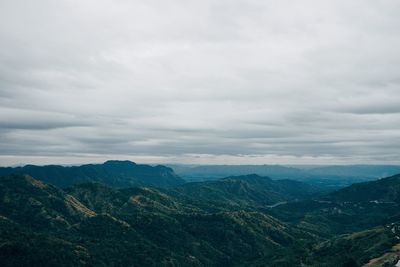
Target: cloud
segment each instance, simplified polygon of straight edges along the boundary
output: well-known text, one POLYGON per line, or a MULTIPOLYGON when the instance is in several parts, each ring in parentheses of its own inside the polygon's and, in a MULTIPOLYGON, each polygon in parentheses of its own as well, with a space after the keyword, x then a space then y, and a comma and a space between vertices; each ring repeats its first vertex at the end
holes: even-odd
POLYGON ((257 163, 359 163, 400 162, 398 154, 400 130, 399 104, 400 100, 400 33, 400 4, 396 1, 301 1, 182 1, 111 1, 41 0, 33 2, 10 0, 0 2, 0 163, 4 165, 19 163, 84 162, 114 158, 127 158, 144 162, 257 163))

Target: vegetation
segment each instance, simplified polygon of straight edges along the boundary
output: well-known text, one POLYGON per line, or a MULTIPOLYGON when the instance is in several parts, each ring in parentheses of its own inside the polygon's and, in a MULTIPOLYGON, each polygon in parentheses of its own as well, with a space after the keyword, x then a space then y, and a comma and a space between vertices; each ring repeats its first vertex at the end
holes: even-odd
POLYGON ((326 197, 328 199, 343 202, 360 202, 393 203, 400 203, 400 175, 395 175, 390 177, 371 182, 366 182, 352 185, 341 190, 334 192, 326 197))
POLYGON ((339 236, 327 241, 321 243, 314 247, 310 254, 310 256, 305 264, 313 266, 361 266, 367 263, 372 258, 378 257, 384 253, 395 244, 396 241, 391 230, 385 227, 379 227, 370 230, 339 236))
MULTIPOLYGON (((333 193, 322 195, 318 188, 299 182, 285 180, 277 181, 255 175, 237 176, 214 181, 183 184, 170 188, 141 187, 113 188, 100 183, 87 182, 61 189, 26 175, 14 174, 0 178, 0 266, 361 266, 373 258, 378 258, 390 252, 393 246, 399 243, 399 228, 400 209, 397 201, 398 179, 391 177, 363 185, 356 185, 333 193), (386 195, 372 202, 361 194, 369 195, 370 186, 386 195), (350 199, 346 194, 354 194, 355 189, 359 198, 350 199), (271 205, 279 201, 281 205, 271 205)), ((392 261, 397 258, 390 253, 392 261)))
POLYGON ((321 190, 317 187, 311 186, 305 183, 291 180, 273 180, 267 177, 263 177, 253 174, 252 175, 236 176, 229 177, 215 181, 198 182, 188 183, 168 191, 175 196, 188 199, 191 204, 195 203, 210 211, 215 210, 235 209, 240 210, 244 208, 251 209, 259 209, 280 202, 284 202, 292 200, 308 198, 317 194, 321 190))
POLYGON ((332 166, 326 166, 309 168, 295 167, 290 167, 278 165, 201 165, 197 166, 189 165, 181 165, 170 165, 178 175, 189 181, 198 181, 215 180, 234 175, 246 175, 252 173, 262 176, 267 176, 273 179, 288 179, 301 181, 320 186, 330 190, 350 185, 355 183, 373 180, 400 173, 400 166, 392 165, 354 165, 332 166))
POLYGON ((75 184, 87 182, 99 182, 112 187, 152 186, 159 187, 170 187, 185 183, 185 181, 175 174, 171 168, 159 165, 154 167, 147 165, 137 164, 130 161, 117 161, 113 160, 100 164, 90 164, 78 166, 66 167, 58 165, 39 166, 29 165, 22 167, 10 168, 0 168, 0 176, 3 176, 15 173, 23 174, 27 174, 45 182, 60 187, 67 187, 75 184))

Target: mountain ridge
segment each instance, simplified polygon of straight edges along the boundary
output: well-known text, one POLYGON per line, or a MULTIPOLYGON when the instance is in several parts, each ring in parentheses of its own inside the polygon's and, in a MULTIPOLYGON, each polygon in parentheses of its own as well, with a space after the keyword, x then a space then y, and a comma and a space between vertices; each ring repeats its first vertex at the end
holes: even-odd
POLYGON ((171 168, 162 165, 152 166, 143 164, 139 164, 129 161, 110 160, 100 164, 88 164, 77 166, 45 165, 46 166, 27 165, 20 167, 4 167, 0 168, 0 176, 8 175, 13 173, 26 174, 43 181, 61 187, 67 187, 77 183, 92 182, 100 182, 113 187, 127 187, 148 185, 158 187, 170 187, 185 183, 185 181, 173 172, 171 168))
POLYGON ((384 178, 374 181, 359 183, 354 184, 350 186, 339 190, 328 195, 326 199, 331 199, 337 201, 366 202, 364 201, 378 202, 389 202, 400 203, 400 174, 399 174, 384 178))
POLYGON ((245 175, 250 173, 254 173, 263 176, 267 176, 274 180, 279 179, 288 179, 302 181, 318 185, 324 185, 328 188, 335 188, 347 186, 354 183, 374 180, 400 173, 400 166, 396 165, 345 165, 317 166, 303 167, 305 166, 267 165, 199 165, 169 164, 168 166, 172 167, 178 175, 189 181, 199 181, 214 180, 234 175, 245 175))

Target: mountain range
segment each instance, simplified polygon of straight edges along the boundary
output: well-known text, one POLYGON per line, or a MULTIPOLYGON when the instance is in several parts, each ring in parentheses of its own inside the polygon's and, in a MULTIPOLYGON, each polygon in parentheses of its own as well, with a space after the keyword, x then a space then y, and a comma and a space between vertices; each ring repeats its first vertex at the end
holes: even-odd
POLYGON ((43 173, 47 170, 42 168, 41 177, 35 177, 33 173, 25 174, 19 168, 17 172, 0 177, 0 266, 316 266, 362 266, 366 264, 381 264, 367 266, 394 266, 400 258, 398 251, 400 240, 400 175, 352 185, 338 190, 328 192, 317 186, 290 180, 276 180, 254 174, 233 176, 213 181, 184 183, 170 168, 145 166, 130 163, 114 161, 92 167, 101 173, 106 169, 109 176, 75 176, 86 178, 69 180, 65 174, 72 170, 87 170, 76 167, 62 167, 62 176, 51 178, 56 172, 43 173), (157 174, 156 178, 134 174, 139 168, 157 174), (109 173, 117 174, 115 180, 107 180, 114 176, 109 173), (164 171, 170 175, 162 175, 164 171))
POLYGON ((4 167, 0 168, 0 176, 8 175, 15 173, 26 174, 59 187, 67 187, 77 183, 90 182, 99 182, 114 187, 121 187, 140 186, 147 185, 159 187, 168 187, 183 184, 185 181, 174 173, 172 169, 161 165, 153 166, 143 164, 139 164, 129 161, 123 161, 111 160, 101 164, 89 164, 78 166, 68 166, 54 165, 42 166, 28 165, 21 167, 4 167))
POLYGON ((169 167, 173 168, 176 173, 187 181, 198 181, 213 180, 235 175, 245 175, 253 173, 262 176, 267 176, 273 179, 288 179, 302 181, 316 185, 337 189, 340 187, 347 186, 355 183, 373 180, 386 177, 400 173, 400 166, 394 165, 344 165, 322 166, 301 166, 265 165, 196 165, 170 164, 169 167))

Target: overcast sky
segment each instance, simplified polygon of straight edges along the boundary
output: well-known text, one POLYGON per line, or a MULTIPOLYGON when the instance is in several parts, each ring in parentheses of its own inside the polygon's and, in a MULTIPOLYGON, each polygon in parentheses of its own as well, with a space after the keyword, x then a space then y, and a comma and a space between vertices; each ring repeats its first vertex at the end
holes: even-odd
POLYGON ((145 0, 57 0, 0 0, 0 165, 27 164, 99 162, 108 159, 129 159, 139 162, 290 164, 302 163, 317 164, 350 163, 400 163, 400 0, 311 1, 209 0, 145 0))

